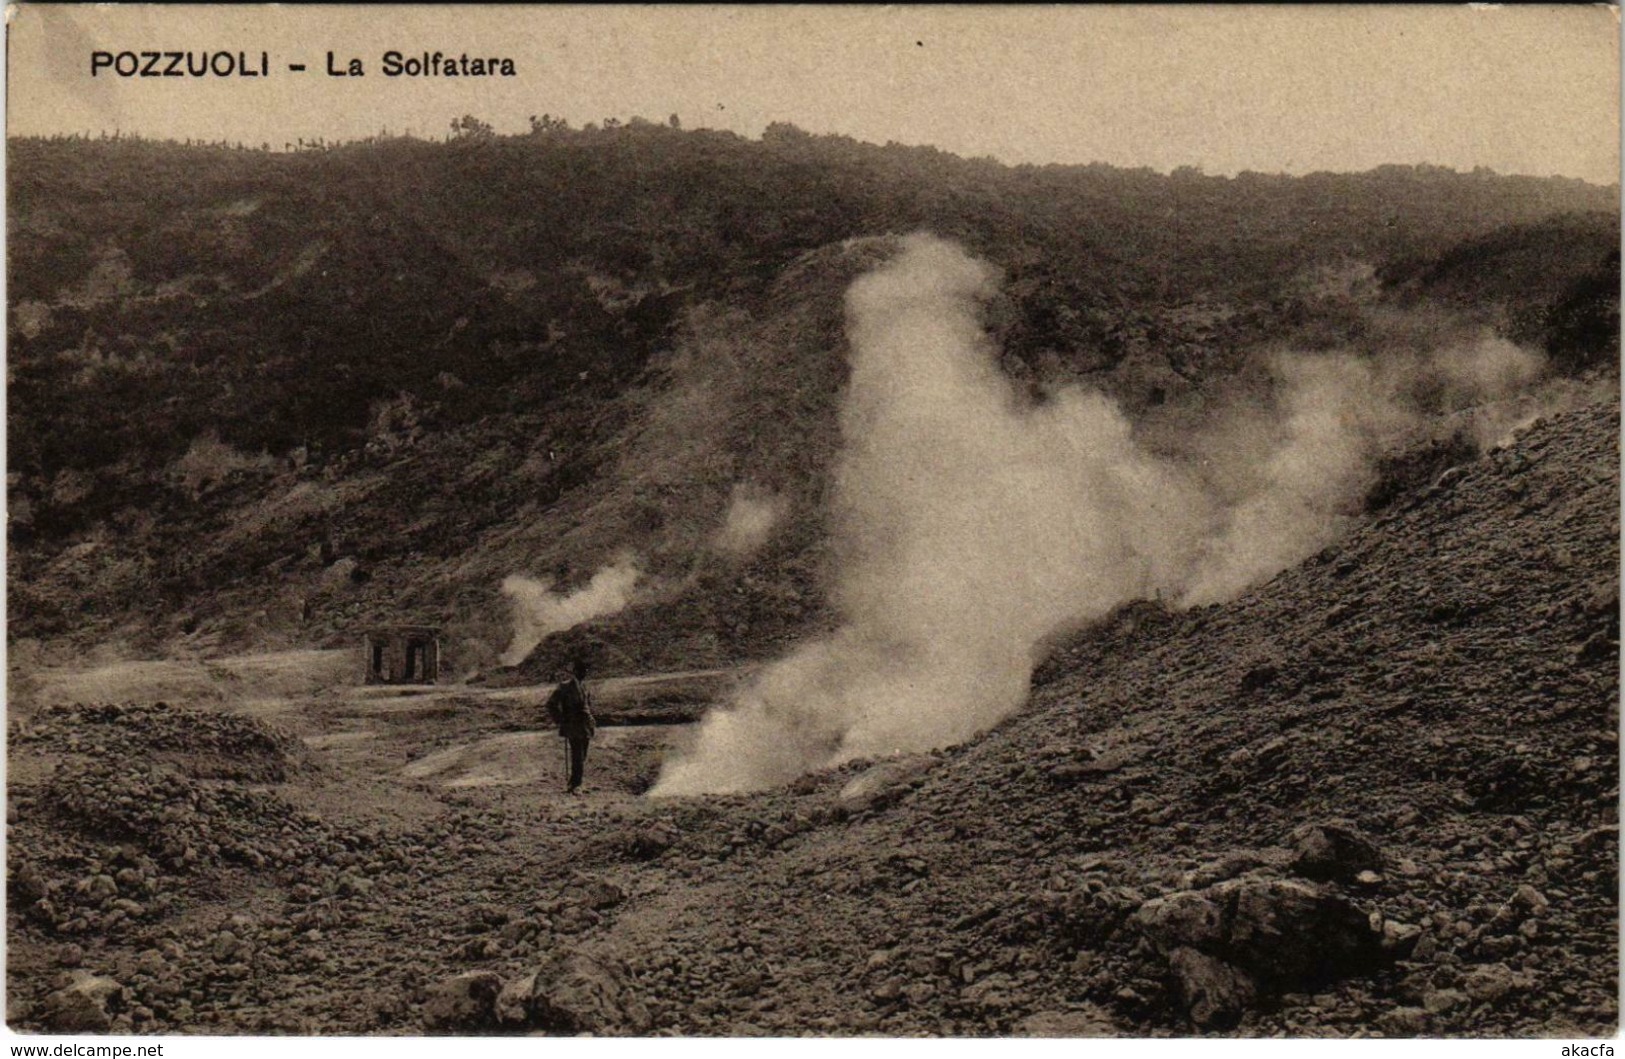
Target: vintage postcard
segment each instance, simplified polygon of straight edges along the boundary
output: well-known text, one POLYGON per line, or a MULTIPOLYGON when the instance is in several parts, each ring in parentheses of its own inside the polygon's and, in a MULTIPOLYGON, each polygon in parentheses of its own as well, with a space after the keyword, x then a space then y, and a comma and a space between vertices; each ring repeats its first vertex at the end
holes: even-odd
POLYGON ((1536 1039, 1602 1056, 1619 1028, 1619 12, 1610 6, 604 7, 21 5, 6 9, 7 1025, 12 1036, 133 1037, 131 1057, 194 1035, 328 1039, 585 1035, 616 1038, 1100 1038, 1089 1047, 1250 1037, 1536 1039))

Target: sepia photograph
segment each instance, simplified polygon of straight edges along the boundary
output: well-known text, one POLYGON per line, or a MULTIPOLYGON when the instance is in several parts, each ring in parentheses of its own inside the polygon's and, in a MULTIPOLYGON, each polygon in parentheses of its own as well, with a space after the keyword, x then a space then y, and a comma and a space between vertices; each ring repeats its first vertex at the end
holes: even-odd
POLYGON ((1237 1038, 1518 1040, 1595 1056, 1619 1035, 1620 19, 1617 6, 354 6, 9 4, 6 10, 6 487, 5 1024, 12 1040, 255 1038, 1091 1038, 1223 1046, 1237 1038))

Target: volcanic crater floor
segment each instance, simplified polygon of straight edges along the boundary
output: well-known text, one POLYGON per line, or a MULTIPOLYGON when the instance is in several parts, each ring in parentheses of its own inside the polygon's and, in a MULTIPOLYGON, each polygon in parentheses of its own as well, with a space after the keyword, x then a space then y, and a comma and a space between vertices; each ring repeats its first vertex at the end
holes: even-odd
MULTIPOLYGON (((255 1034, 575 1033, 657 1035, 1595 1036, 1615 1033, 1618 1016, 1618 417, 1612 406, 1559 415, 1388 508, 1331 549, 1229 603, 1173 613, 1142 603, 1057 646, 1037 671, 1029 705, 991 731, 957 748, 844 765, 760 794, 648 800, 663 755, 695 735, 684 725, 607 726, 593 748, 584 795, 564 794, 562 743, 540 727, 537 689, 400 694, 264 685, 275 660, 237 665, 238 681, 195 679, 186 666, 35 681, 48 695, 10 708, 8 754, 8 1023, 18 1031, 255 1034)), ((343 668, 312 651, 285 669, 343 668)))

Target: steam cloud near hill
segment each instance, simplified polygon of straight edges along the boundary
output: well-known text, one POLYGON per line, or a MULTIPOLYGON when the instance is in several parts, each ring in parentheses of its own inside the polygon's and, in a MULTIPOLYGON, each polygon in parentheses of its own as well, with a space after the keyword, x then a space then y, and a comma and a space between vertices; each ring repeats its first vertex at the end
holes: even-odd
MULTIPOLYGON (((1280 353, 1271 360, 1271 372, 1281 392, 1272 417, 1232 416, 1219 429, 1266 438, 1264 446, 1223 446, 1219 439, 1198 437, 1202 443, 1215 445, 1205 486, 1217 505, 1217 520, 1203 527, 1202 557, 1185 577, 1166 589, 1184 606, 1223 601, 1325 547, 1347 531, 1377 476, 1377 461, 1385 449, 1428 429, 1428 419, 1508 399, 1524 390, 1544 373, 1544 358, 1495 336, 1481 334, 1474 341, 1420 353, 1394 352, 1377 359, 1345 354, 1310 356, 1280 353), (1226 491, 1213 486, 1211 470, 1216 462, 1223 476, 1243 486, 1226 491)), ((1486 411, 1472 424, 1478 436, 1504 433, 1504 416, 1486 411)))
POLYGON ((503 580, 501 590, 511 600, 515 630, 512 642, 502 658, 502 665, 518 665, 541 640, 551 634, 572 628, 589 620, 617 613, 630 602, 641 573, 635 559, 628 555, 597 571, 586 586, 568 595, 552 592, 550 583, 519 575, 511 575, 503 580))
POLYGON ((1225 599, 1313 553, 1338 535, 1372 483, 1382 447, 1424 424, 1425 413, 1505 396, 1526 385, 1543 370, 1539 358, 1499 340, 1378 360, 1349 355, 1277 356, 1271 365, 1277 399, 1202 424, 1184 455, 1148 446, 1117 406, 1097 392, 1072 387, 1038 403, 1022 398, 996 366, 996 351, 980 326, 979 307, 995 290, 995 272, 947 241, 912 235, 892 262, 856 280, 845 298, 852 373, 840 420, 843 444, 835 475, 832 521, 840 575, 832 597, 843 624, 765 669, 727 707, 708 714, 693 752, 668 764, 653 795, 758 789, 846 759, 949 746, 991 726, 1023 703, 1043 640, 1133 599, 1156 596, 1185 605, 1225 599))
POLYGON ((737 484, 732 491, 723 524, 714 536, 713 545, 720 551, 733 558, 744 558, 755 552, 768 541, 783 516, 785 505, 781 498, 765 490, 737 484))

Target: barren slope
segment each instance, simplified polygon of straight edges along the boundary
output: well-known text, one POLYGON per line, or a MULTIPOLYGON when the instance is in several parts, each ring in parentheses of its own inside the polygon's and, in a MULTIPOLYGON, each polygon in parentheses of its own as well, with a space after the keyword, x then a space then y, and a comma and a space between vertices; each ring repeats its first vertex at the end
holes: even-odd
POLYGON ((565 799, 541 764, 556 749, 525 735, 535 708, 501 695, 480 703, 346 705, 319 699, 283 719, 307 732, 304 748, 259 720, 185 707, 55 708, 13 723, 9 764, 8 1021, 16 1028, 130 1028, 140 1031, 754 1033, 1278 1033, 1609 1034, 1617 1022, 1618 419, 1613 406, 1558 417, 1402 501, 1336 548, 1233 603, 1170 616, 1143 604, 1055 651, 1026 710, 972 744, 920 758, 850 765, 766 795, 653 802, 636 797, 666 737, 657 729, 622 729, 596 753, 588 798, 565 799))
POLYGON ((1289 834, 1301 825, 1342 817, 1376 841, 1375 876, 1338 883, 1359 909, 1411 927, 1378 971, 1309 988, 1288 982, 1240 1015, 1243 1032, 1611 1033, 1617 1017, 1617 416, 1602 406, 1535 428, 1517 444, 1464 467, 1330 552, 1232 604, 1169 617, 1148 608, 1073 644, 1047 666, 1029 709, 974 744, 918 762, 878 767, 879 796, 845 820, 793 794, 765 800, 742 844, 696 872, 705 890, 677 890, 625 921, 610 938, 657 995, 717 998, 703 1006, 672 1005, 673 1026, 687 1032, 734 1032, 743 1020, 781 1033, 817 1028, 903 1032, 1007 1032, 1036 1010, 1081 1008, 1129 1033, 1185 1030, 1185 1004, 1133 917, 1147 900, 1262 868, 1265 878, 1287 873, 1289 834), (740 972, 758 964, 776 968, 765 988, 740 972), (698 965, 705 988, 686 984, 698 965))

